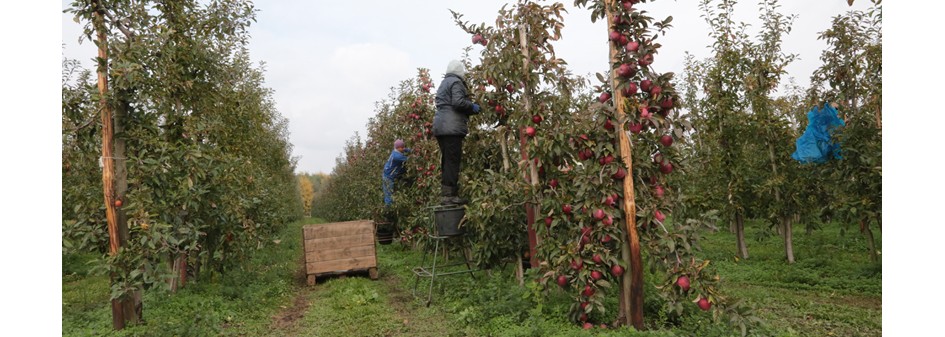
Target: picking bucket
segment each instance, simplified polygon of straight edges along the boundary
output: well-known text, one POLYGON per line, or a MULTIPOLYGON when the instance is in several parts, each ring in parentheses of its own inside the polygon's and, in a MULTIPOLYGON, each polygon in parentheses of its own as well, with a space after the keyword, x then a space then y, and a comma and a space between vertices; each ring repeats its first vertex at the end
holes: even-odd
POLYGON ((465 215, 465 208, 460 206, 456 207, 442 208, 434 209, 434 219, 438 236, 453 236, 462 235, 463 231, 458 227, 465 215))

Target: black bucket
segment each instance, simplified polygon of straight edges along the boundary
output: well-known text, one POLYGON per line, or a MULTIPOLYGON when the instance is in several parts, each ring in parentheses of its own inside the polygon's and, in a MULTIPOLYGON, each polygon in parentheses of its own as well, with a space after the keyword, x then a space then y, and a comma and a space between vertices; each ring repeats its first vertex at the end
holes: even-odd
POLYGON ((379 244, 386 245, 392 243, 395 233, 394 227, 393 223, 387 222, 376 222, 376 237, 379 244))
POLYGON ((434 209, 435 224, 438 236, 453 236, 462 235, 463 231, 458 227, 465 215, 465 207, 450 207, 448 208, 442 208, 434 209))

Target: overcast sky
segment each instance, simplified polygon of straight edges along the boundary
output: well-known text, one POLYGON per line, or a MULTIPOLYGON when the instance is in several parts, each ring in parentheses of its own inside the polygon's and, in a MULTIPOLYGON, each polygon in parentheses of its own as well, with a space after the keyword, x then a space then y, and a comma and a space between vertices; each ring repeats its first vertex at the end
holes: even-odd
MULTIPOLYGON (((294 156, 299 157, 298 171, 330 173, 347 140, 357 132, 364 138, 368 120, 374 113, 374 102, 387 98, 390 88, 402 80, 414 77, 418 67, 429 68, 437 85, 449 60, 461 57, 463 48, 471 45, 471 37, 454 24, 449 9, 462 13, 466 22, 494 25, 498 9, 508 1, 482 0, 350 1, 256 0, 257 22, 250 27, 251 41, 249 46, 252 60, 266 62, 266 85, 273 89, 277 109, 289 120, 290 140, 294 147, 294 156)), ((830 18, 852 9, 867 9, 870 1, 857 0, 852 8, 845 0, 783 0, 781 12, 798 16, 782 47, 785 52, 799 54, 799 59, 786 69, 800 85, 808 85, 810 74, 820 65, 819 56, 825 45, 816 35, 830 26, 830 18)), ((702 58, 709 55, 708 25, 701 16, 697 0, 664 0, 651 4, 639 5, 639 9, 647 10, 658 20, 672 14, 674 27, 660 40, 663 45, 653 65, 657 71, 681 73, 685 51, 702 58)), ((563 1, 567 10, 563 39, 555 43, 557 55, 568 62, 573 73, 583 75, 605 70, 607 66, 607 30, 603 22, 591 23, 589 10, 574 8, 572 0, 563 1)), ((62 14, 62 39, 65 57, 78 59, 91 69, 95 50, 91 42, 77 43, 82 30, 69 14, 62 14)), ((758 0, 742 0, 736 7, 736 20, 759 26, 758 0)), ((473 49, 475 57, 483 47, 477 45, 473 49)), ((62 8, 66 8, 71 0, 62 0, 62 8)))

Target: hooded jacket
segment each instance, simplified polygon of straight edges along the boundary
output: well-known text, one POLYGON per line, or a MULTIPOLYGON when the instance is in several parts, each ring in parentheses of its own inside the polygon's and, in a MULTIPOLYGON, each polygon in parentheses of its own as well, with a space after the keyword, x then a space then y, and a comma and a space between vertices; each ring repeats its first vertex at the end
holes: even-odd
POLYGON ((468 122, 469 116, 478 113, 473 111, 473 102, 468 98, 467 86, 463 77, 466 73, 461 62, 453 60, 449 64, 446 75, 439 86, 435 97, 436 111, 433 122, 433 132, 434 136, 465 136, 468 132, 468 122))

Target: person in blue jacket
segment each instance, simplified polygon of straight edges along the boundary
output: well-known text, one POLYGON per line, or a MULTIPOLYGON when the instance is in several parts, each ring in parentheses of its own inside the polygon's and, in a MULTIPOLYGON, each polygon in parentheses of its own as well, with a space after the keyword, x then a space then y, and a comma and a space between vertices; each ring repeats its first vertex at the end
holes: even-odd
POLYGON ((404 165, 408 158, 407 156, 411 151, 411 149, 405 147, 404 141, 398 138, 394 143, 394 148, 384 165, 383 170, 383 184, 384 202, 386 206, 390 206, 393 202, 392 195, 394 191, 394 182, 403 175, 405 170, 404 165))
POLYGON ((462 157, 462 144, 465 137, 468 133, 468 122, 471 115, 479 114, 480 106, 470 100, 464 76, 466 72, 464 64, 456 59, 449 62, 445 76, 438 88, 435 98, 436 111, 434 117, 432 131, 437 140, 441 155, 441 204, 445 205, 456 204, 464 204, 468 201, 458 196, 459 187, 458 183, 462 157))

